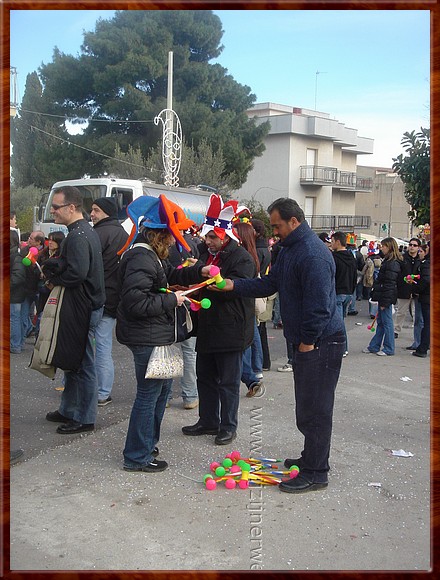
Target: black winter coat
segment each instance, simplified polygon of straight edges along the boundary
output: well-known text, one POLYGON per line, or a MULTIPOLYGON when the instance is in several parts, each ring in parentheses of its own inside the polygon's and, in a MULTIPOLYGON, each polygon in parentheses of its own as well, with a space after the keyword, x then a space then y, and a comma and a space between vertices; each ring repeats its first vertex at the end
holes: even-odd
POLYGON ((418 273, 420 274, 420 278, 417 282, 417 285, 413 285, 413 293, 418 294, 419 302, 424 303, 430 303, 430 260, 429 255, 420 263, 418 273))
POLYGON ((22 257, 20 253, 18 253, 17 249, 12 249, 10 255, 10 304, 16 304, 23 303, 25 299, 26 295, 25 282, 26 284, 26 266, 23 265, 22 261, 22 257))
MULTIPOLYGON (((201 298, 208 297, 211 301, 211 307, 207 309, 202 309, 197 312, 198 316, 196 351, 202 353, 243 351, 252 344, 254 331, 255 315, 255 298, 238 297, 234 292, 223 293, 202 289, 201 298)), ((220 268, 222 277, 232 279, 254 278, 256 274, 255 264, 250 254, 243 247, 238 245, 234 240, 230 240, 221 252, 218 264, 220 268)), ((200 263, 206 264, 209 256, 207 248, 204 244, 200 249, 200 263)))
POLYGON ((256 250, 260 263, 260 276, 266 275, 268 267, 271 263, 271 253, 268 247, 267 239, 263 238, 256 238, 256 250))
POLYGON ((384 259, 380 268, 377 279, 374 283, 371 295, 371 299, 378 302, 379 307, 387 307, 397 302, 397 281, 399 276, 401 276, 401 262, 397 260, 390 260, 384 259))
POLYGON ((98 235, 102 248, 102 255, 104 271, 104 278, 106 299, 104 307, 104 314, 116 319, 116 312, 119 299, 118 272, 118 268, 120 257, 116 254, 124 245, 128 237, 128 234, 116 218, 109 217, 101 220, 94 225, 94 229, 98 235))
POLYGON ((397 284, 398 292, 398 298, 405 299, 409 299, 413 293, 415 293, 417 288, 415 285, 406 283, 404 280, 405 276, 413 274, 418 274, 419 267, 421 262, 419 257, 417 256, 413 258, 406 252, 403 256, 403 261, 401 264, 401 276, 399 276, 397 284))
MULTIPOLYGON (((200 274, 201 264, 177 270, 167 261, 160 261, 155 252, 144 247, 136 246, 126 251, 119 264, 119 275, 121 291, 117 312, 116 337, 121 344, 132 346, 161 346, 175 343, 175 309, 177 305, 176 297, 171 293, 160 292, 161 288, 176 284, 187 286, 203 280, 200 274)), ((142 237, 138 236, 134 243, 146 243, 142 237)))

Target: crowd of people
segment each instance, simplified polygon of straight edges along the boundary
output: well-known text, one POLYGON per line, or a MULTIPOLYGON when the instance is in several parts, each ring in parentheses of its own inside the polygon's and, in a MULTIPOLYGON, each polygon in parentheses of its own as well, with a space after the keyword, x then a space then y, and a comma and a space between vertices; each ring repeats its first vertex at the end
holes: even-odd
MULTIPOLYGON (((342 360, 349 350, 344 320, 347 315, 357 315, 356 301, 368 299, 369 313, 378 328, 364 352, 391 356, 407 314, 414 320, 414 340, 407 348, 417 357, 426 357, 429 349, 429 246, 414 237, 402 253, 393 238, 356 247, 353 237, 342 232, 315 234, 305 220, 304 213, 294 200, 280 197, 267 208, 274 238, 267 240, 264 223, 252 217, 248 209, 234 201, 224 202, 218 194, 211 195, 203 227, 198 231, 180 208, 165 197, 140 197, 127 207, 134 228, 129 236, 117 220, 117 206, 113 197, 94 200, 90 217, 92 225, 84 218, 81 193, 69 185, 54 192, 51 211, 55 223, 66 227, 68 233, 51 232, 46 240, 43 232, 33 231, 22 245, 15 214, 11 212, 10 253, 11 259, 10 352, 20 353, 27 337, 42 340, 45 306, 55 287, 62 287, 86 304, 89 311, 84 329, 84 348, 77 368, 65 363, 60 408, 47 413, 46 420, 57 423, 58 434, 73 434, 94 430, 98 408, 113 403, 114 366, 112 356, 113 336, 132 352, 137 387, 123 453, 123 468, 128 471, 149 472, 164 471, 169 465, 158 457, 161 422, 171 398, 173 378, 147 378, 149 362, 155 348, 181 342, 184 369, 180 384, 184 409, 198 409, 198 421, 181 429, 185 436, 212 435, 217 446, 231 443, 237 434, 241 382, 245 384, 248 398, 264 394, 263 372, 272 368, 266 325, 284 329, 288 362, 277 371, 293 373, 296 404, 296 425, 305 438, 301 456, 284 461, 287 468, 297 464, 301 475, 279 485, 282 492, 297 493, 322 489, 328 486, 328 478, 334 397, 342 360), (188 321, 186 289, 210 277, 213 265, 219 268, 225 287, 203 286, 193 296, 200 302, 209 298, 209 307, 193 311, 183 336, 180 330, 182 320, 188 321)), ((64 321, 60 333, 68 336, 68 324, 64 321)))

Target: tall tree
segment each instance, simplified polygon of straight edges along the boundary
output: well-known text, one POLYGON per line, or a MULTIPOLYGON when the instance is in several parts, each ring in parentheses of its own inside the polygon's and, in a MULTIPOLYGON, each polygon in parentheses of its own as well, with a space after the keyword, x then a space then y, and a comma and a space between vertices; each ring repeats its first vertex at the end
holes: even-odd
MULTIPOLYGON (((154 124, 154 119, 167 104, 168 52, 172 51, 174 56, 173 89, 173 108, 180 117, 185 139, 197 150, 202 140, 207 140, 214 154, 222 154, 224 161, 222 180, 235 190, 243 184, 255 158, 264 152, 264 138, 268 131, 268 124, 258 125, 246 116, 246 111, 256 100, 249 87, 240 84, 227 74, 226 68, 208 62, 219 56, 224 46, 220 44, 223 33, 220 19, 209 10, 129 10, 117 12, 111 20, 98 20, 94 32, 86 32, 79 57, 68 56, 55 49, 52 62, 39 68, 46 107, 50 104, 51 112, 86 119, 88 123, 82 135, 75 136, 75 143, 112 157, 117 143, 122 153, 128 154, 130 146, 145 159, 162 139, 161 127, 154 124)), ((77 154, 81 159, 81 173, 100 174, 105 167, 105 157, 89 154, 77 154)))
POLYGON ((425 128, 421 128, 419 132, 412 131, 404 133, 401 143, 406 151, 405 155, 401 154, 397 158, 393 158, 393 170, 398 174, 405 186, 404 196, 412 208, 408 215, 416 225, 421 225, 426 223, 430 223, 430 129, 425 128))

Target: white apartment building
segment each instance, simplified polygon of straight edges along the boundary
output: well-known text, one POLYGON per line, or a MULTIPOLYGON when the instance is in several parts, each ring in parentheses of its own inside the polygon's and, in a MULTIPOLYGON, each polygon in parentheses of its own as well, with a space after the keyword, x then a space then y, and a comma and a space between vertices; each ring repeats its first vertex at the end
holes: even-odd
POLYGON ((255 117, 257 123, 270 122, 271 127, 265 141, 266 149, 262 156, 255 159, 253 169, 249 172, 247 182, 232 195, 241 200, 256 200, 265 208, 278 197, 289 197, 295 199, 302 208, 311 227, 317 231, 339 230, 356 233, 370 228, 370 215, 355 215, 355 196, 358 191, 371 192, 373 181, 371 177, 359 177, 356 172, 358 154, 368 154, 373 152, 373 139, 360 137, 356 129, 349 128, 339 121, 330 118, 329 114, 305 109, 271 103, 259 103, 247 111, 248 117, 255 117))

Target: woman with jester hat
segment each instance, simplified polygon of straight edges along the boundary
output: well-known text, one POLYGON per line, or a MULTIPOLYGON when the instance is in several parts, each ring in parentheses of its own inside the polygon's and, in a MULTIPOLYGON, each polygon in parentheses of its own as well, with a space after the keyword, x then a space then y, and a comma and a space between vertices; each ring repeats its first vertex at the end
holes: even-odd
POLYGON ((146 379, 145 374, 151 354, 155 346, 170 345, 176 341, 175 311, 186 300, 180 291, 163 293, 161 289, 174 285, 187 286, 201 281, 204 276, 209 276, 209 268, 201 264, 177 270, 167 260, 170 246, 176 241, 188 249, 187 244, 181 233, 195 223, 185 217, 183 210, 164 196, 157 198, 145 196, 139 197, 128 206, 127 212, 134 224, 133 229, 125 246, 118 253, 124 253, 119 266, 120 300, 117 312, 116 337, 119 342, 126 345, 133 353, 137 383, 137 393, 131 413, 124 451, 124 469, 128 471, 145 472, 157 472, 165 470, 168 466, 167 462, 156 459, 159 452, 157 445, 160 435, 160 428, 173 379, 146 379))
MULTIPOLYGON (((183 433, 188 436, 215 435, 215 443, 219 445, 229 444, 236 436, 238 420, 239 395, 242 367, 242 356, 245 349, 251 345, 254 336, 255 302, 253 298, 244 298, 229 294, 213 292, 205 288, 201 292, 201 298, 208 297, 211 301, 211 308, 198 311, 198 324, 196 348, 197 354, 197 385, 199 396, 199 419, 196 424, 182 428, 183 433)), ((217 265, 220 269, 221 276, 234 279, 253 278, 256 274, 256 266, 249 252, 239 245, 239 240, 234 233, 232 221, 236 213, 237 205, 235 201, 224 203, 219 195, 212 194, 201 234, 206 241, 200 248, 200 256, 198 264, 217 265)))

